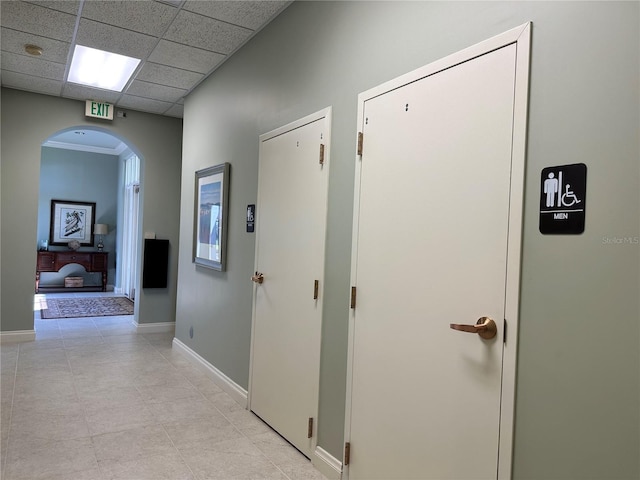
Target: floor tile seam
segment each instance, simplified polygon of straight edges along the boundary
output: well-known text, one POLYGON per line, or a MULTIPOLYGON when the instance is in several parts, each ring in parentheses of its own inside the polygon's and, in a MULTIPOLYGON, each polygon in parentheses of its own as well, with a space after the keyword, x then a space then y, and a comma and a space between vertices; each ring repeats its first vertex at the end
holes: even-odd
MULTIPOLYGON (((250 437, 241 430, 229 419, 225 415, 225 418, 229 423, 241 436, 243 438, 249 441, 259 452, 262 457, 267 460, 267 462, 277 469, 286 479, 293 480, 276 464, 271 459, 268 455, 264 452, 252 441, 250 437)), ((176 446, 165 427, 165 423, 161 424, 163 429, 169 438, 172 444, 177 451, 180 457, 187 466, 194 476, 194 478, 199 480, 201 479, 191 468, 189 464, 182 454, 182 450, 176 446)), ((231 441, 228 439, 221 439, 211 444, 218 444, 227 441, 231 441)), ((224 414, 214 405, 214 406, 224 417, 224 414)))
POLYGON ((133 430, 155 426, 161 427, 172 447, 175 454, 177 454, 187 467, 188 467, 194 478, 200 480, 194 473, 191 468, 185 460, 164 427, 161 423, 153 423, 153 424, 137 426, 130 429, 121 430, 113 432, 107 432, 91 436, 91 440, 99 469, 102 475, 104 476, 104 471, 101 465, 109 461, 123 463, 133 461, 137 461, 164 455, 164 453, 159 453, 155 452, 151 453, 141 453, 134 457, 121 459, 115 458, 105 458, 101 460, 97 459, 95 438, 106 435, 111 435, 126 432, 129 430, 133 430))
MULTIPOLYGON (((164 454, 155 453, 148 456, 144 456, 122 460, 122 461, 117 460, 109 459, 102 460, 98 462, 98 469, 101 475, 101 479, 93 479, 96 480, 108 479, 108 472, 105 472, 105 465, 109 462, 116 463, 120 465, 127 463, 137 462, 137 461, 145 459, 149 459, 155 457, 163 457, 164 454)), ((192 474, 194 480, 204 480, 194 474, 190 467, 187 463, 178 452, 178 455, 192 474)), ((129 480, 135 480, 137 479, 130 478, 129 480)))
MULTIPOLYGON (((150 401, 145 399, 144 394, 140 389, 150 387, 160 387, 167 386, 172 387, 169 385, 164 384, 154 385, 138 385, 134 384, 133 386, 136 390, 140 396, 142 403, 145 407, 149 407, 151 405, 170 404, 177 400, 182 400, 191 398, 189 397, 181 397, 170 400, 158 401, 150 401)), ((196 389, 197 392, 200 393, 201 397, 206 400, 206 399, 199 390, 196 389)), ((159 423, 161 424, 164 422, 160 421, 159 423)))
MULTIPOLYGON (((164 356, 161 352, 159 352, 167 361, 168 363, 172 365, 174 369, 181 377, 185 379, 187 383, 197 391, 198 391, 203 399, 208 401, 221 413, 222 413, 212 401, 201 391, 199 387, 176 366, 171 363, 168 358, 164 356)), ((199 371, 196 366, 193 370, 199 371)))
MULTIPOLYGON (((69 475, 86 471, 86 467, 79 470, 74 468, 73 470, 61 472, 57 472, 57 475, 69 475)), ((31 477, 27 477, 21 476, 17 477, 13 476, 10 478, 6 480, 31 480, 31 477)), ((104 478, 101 471, 100 472, 101 476, 100 479, 92 479, 95 480, 103 480, 104 478)), ((7 473, 6 468, 4 471, 4 475, 8 474, 7 473)), ((96 467, 100 468, 99 467, 99 466, 96 462, 96 467)), ((49 479, 49 476, 45 477, 49 479)), ((71 478, 73 477, 69 477, 67 478, 71 478)))
MULTIPOLYGON (((89 436, 91 435, 91 430, 88 418, 87 408, 85 404, 81 399, 80 394, 79 394, 74 372, 66 350, 65 351, 65 355, 69 363, 69 367, 72 374, 72 386, 76 400, 80 404, 82 405, 83 417, 89 436)), ((94 450, 93 448, 95 457, 95 447, 94 450)), ((96 459, 97 462, 97 456, 96 459)))
POLYGON ((96 445, 94 441, 93 440, 93 435, 89 437, 89 441, 91 442, 91 450, 96 461, 96 467, 97 467, 100 474, 101 479, 104 479, 105 477, 104 473, 100 467, 100 462, 98 459, 98 455, 96 451, 96 445))
POLYGON ((90 440, 91 434, 89 433, 85 435, 79 435, 65 436, 61 438, 52 438, 48 436, 38 436, 38 432, 34 434, 28 434, 23 436, 22 438, 26 438, 30 441, 34 440, 39 440, 44 444, 36 448, 36 447, 31 446, 30 453, 39 453, 45 451, 49 448, 47 444, 58 444, 62 442, 72 442, 84 440, 90 440))
MULTIPOLYGON (((55 324, 55 328, 48 328, 44 330, 57 330, 59 333, 61 330, 58 320, 54 319, 40 319, 41 322, 46 321, 47 323, 51 322, 51 324, 55 324)), ((37 331, 38 331, 36 323, 36 319, 34 319, 34 329, 36 332, 36 342, 37 340, 37 331)))
MULTIPOLYGON (((90 363, 89 365, 85 364, 82 364, 83 368, 98 368, 103 367, 109 365, 113 365, 128 366, 123 362, 119 360, 115 360, 113 361, 108 361, 96 363, 90 363)), ((74 372, 73 368, 71 373, 75 376, 76 375, 82 375, 81 371, 74 372)), ((72 369, 71 365, 70 366, 72 369)))
MULTIPOLYGON (((254 435, 250 436, 244 433, 245 436, 255 447, 285 478, 289 480, 296 480, 287 475, 281 466, 273 461, 269 455, 261 449, 258 445, 259 441, 255 441, 251 438, 259 435, 254 435)), ((254 414, 254 415, 259 421, 263 423, 272 431, 277 435, 281 437, 289 445, 284 445, 284 448, 291 449, 298 451, 294 446, 287 441, 284 437, 258 416, 254 414)), ((253 414, 249 409, 246 410, 253 414)), ((282 466, 286 465, 283 461, 282 466)))
MULTIPOLYGON (((233 427, 241 436, 249 441, 260 453, 270 463, 288 479, 291 480, 282 469, 269 458, 243 430, 230 418, 219 408, 211 400, 207 399, 216 409, 233 427)), ((260 418, 253 414, 249 408, 244 408, 244 410, 253 415, 261 422, 268 426, 271 429, 269 425, 260 418)))
POLYGON ((251 443, 253 445, 259 450, 263 457, 267 459, 268 462, 272 465, 287 479, 291 480, 295 480, 296 479, 291 479, 278 464, 277 464, 264 452, 252 441, 250 437, 247 436, 247 437, 251 443))
MULTIPOLYGON (((173 398, 169 400, 161 399, 163 400, 149 400, 144 398, 144 394, 139 391, 142 397, 142 401, 145 406, 150 406, 164 404, 168 404, 176 401, 197 400, 207 400, 205 396, 199 391, 196 388, 195 391, 200 395, 199 397, 191 396, 180 396, 173 398)), ((150 386, 143 386, 146 387, 161 387, 165 385, 152 385, 150 386)), ((179 386, 175 388, 180 388, 179 386)))
POLYGON ((124 433, 130 431, 136 430, 137 429, 144 428, 161 425, 155 418, 149 423, 141 423, 120 428, 116 430, 111 430, 93 434, 89 428, 91 438, 98 437, 105 435, 110 435, 124 433))
POLYGON ((173 447, 176 451, 179 457, 191 473, 194 479, 202 480, 191 467, 187 461, 184 457, 181 450, 177 446, 169 434, 163 423, 160 423, 160 425, 167 436, 173 447))
MULTIPOLYGON (((226 415, 224 411, 223 411, 211 400, 199 391, 196 386, 192 384, 196 389, 200 392, 204 399, 206 401, 213 406, 220 415, 239 433, 244 437, 248 439, 248 436, 226 415)), ((243 409, 249 411, 248 408, 243 409)), ((189 379, 186 380, 191 383, 189 379)))

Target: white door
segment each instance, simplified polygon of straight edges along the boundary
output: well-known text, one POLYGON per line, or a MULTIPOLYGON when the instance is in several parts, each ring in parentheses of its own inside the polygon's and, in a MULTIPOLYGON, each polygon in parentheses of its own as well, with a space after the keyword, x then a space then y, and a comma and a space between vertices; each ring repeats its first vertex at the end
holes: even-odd
POLYGON ((328 109, 260 137, 259 181, 256 228, 256 272, 262 273, 261 282, 255 284, 250 394, 250 408, 309 458, 315 446, 315 422, 317 411, 324 269, 328 176, 328 153, 331 111, 328 109), (319 159, 324 150, 324 161, 319 159))
POLYGON ((511 321, 506 295, 510 275, 508 254, 519 252, 519 245, 511 249, 510 229, 521 230, 510 210, 514 187, 522 180, 512 178, 517 46, 513 43, 431 69, 360 97, 363 140, 357 182, 352 280, 356 293, 351 326, 351 363, 347 434, 350 447, 349 479, 482 479, 497 478, 505 333, 504 319, 511 321), (495 320, 496 336, 485 340, 479 334, 452 329, 449 324, 460 324, 459 329, 471 330, 481 316, 495 320))

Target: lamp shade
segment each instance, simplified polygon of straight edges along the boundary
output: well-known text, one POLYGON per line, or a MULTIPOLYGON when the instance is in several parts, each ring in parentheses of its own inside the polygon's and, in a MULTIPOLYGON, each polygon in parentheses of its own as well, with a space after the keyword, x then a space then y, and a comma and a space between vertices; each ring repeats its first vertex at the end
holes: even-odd
POLYGON ((94 234, 99 235, 104 235, 108 234, 108 225, 106 224, 94 224, 94 234))

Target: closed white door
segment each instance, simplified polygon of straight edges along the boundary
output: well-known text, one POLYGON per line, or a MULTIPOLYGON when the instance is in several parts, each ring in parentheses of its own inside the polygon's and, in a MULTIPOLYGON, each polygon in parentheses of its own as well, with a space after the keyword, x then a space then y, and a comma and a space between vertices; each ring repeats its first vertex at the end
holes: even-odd
POLYGON ((505 318, 510 321, 507 305, 508 270, 510 247, 510 229, 521 229, 520 224, 510 224, 511 215, 517 46, 513 43, 434 70, 424 77, 406 78, 361 98, 363 145, 358 169, 352 283, 356 288, 351 327, 350 372, 347 437, 350 444, 349 479, 485 479, 497 477, 500 430, 505 318), (474 325, 482 316, 493 319, 496 330, 494 338, 482 338, 474 325))
POLYGON ((325 247, 327 203, 330 113, 329 108, 260 137, 259 182, 256 228, 256 264, 250 393, 250 408, 304 454, 309 457, 315 447, 315 426, 317 413, 325 247))

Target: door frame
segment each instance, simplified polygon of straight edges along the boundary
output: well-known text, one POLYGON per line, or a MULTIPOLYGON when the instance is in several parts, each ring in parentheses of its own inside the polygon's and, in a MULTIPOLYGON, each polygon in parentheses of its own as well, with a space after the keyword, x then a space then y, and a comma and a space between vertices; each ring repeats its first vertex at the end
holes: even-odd
MULTIPOLYGON (((258 166, 258 184, 256 214, 255 224, 256 230, 254 265, 254 272, 258 269, 260 238, 260 205, 261 191, 259 178, 260 172, 260 160, 262 149, 262 144, 266 141, 312 123, 323 120, 327 123, 327 128, 323 138, 324 148, 324 162, 321 167, 326 171, 327 202, 328 202, 329 172, 331 151, 332 107, 330 106, 263 134, 259 135, 260 151, 258 166)), ((256 293, 257 285, 253 284, 251 340, 247 408, 251 411, 253 383, 254 355, 256 312, 256 293)), ((317 445, 320 377, 320 366, 321 344, 318 348, 319 355, 317 365, 315 392, 315 401, 313 408, 315 423, 311 439, 310 460, 315 465, 317 445)), ((325 237, 323 241, 323 249, 325 257, 320 283, 320 292, 324 291, 326 267, 326 241, 327 219, 325 216, 325 237)), ((321 321, 324 321, 324 295, 322 292, 320 296, 321 321)), ((322 332, 322 324, 319 331, 322 332)))
MULTIPOLYGON (((364 128, 364 109, 366 101, 421 79, 511 44, 516 44, 516 57, 512 148, 506 272, 505 317, 508 326, 504 332, 503 361, 497 475, 497 479, 510 479, 512 471, 517 352, 519 323, 519 301, 522 240, 525 165, 526 153, 530 44, 532 23, 528 22, 470 47, 445 57, 359 94, 357 119, 358 131, 362 132, 364 128)), ((355 309, 351 309, 349 317, 347 372, 347 382, 344 437, 346 442, 351 442, 351 407, 352 403, 355 309)), ((357 286, 357 256, 360 203, 360 181, 362 170, 361 156, 356 153, 351 268, 351 286, 357 286)), ((349 467, 343 465, 343 479, 349 479, 349 467)))

